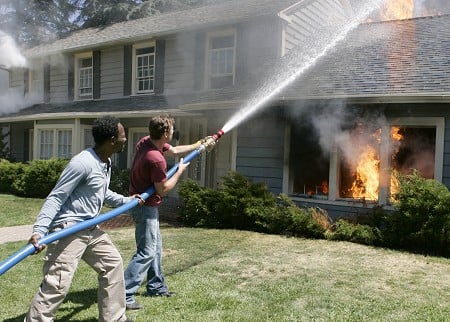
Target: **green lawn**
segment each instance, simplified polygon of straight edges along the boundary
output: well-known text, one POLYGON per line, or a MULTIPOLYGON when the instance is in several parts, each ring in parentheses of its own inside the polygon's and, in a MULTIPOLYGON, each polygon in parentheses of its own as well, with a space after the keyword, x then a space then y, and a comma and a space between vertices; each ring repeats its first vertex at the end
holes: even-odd
MULTIPOLYGON (((178 296, 171 298, 147 298, 143 296, 145 288, 141 287, 137 299, 146 309, 128 314, 137 321, 332 321, 449 321, 450 311, 450 259, 422 256, 344 242, 302 239, 230 230, 212 230, 163 226, 162 231, 164 242, 164 266, 167 280, 171 290, 176 292, 178 296)), ((27 258, 0 277, 0 315, 4 321, 21 321, 41 280, 42 254, 27 258)), ((68 297, 58 311, 57 321, 97 321, 97 309, 95 304, 97 283, 95 273, 82 262, 77 272, 68 297)), ((109 232, 122 254, 126 265, 134 251, 133 228, 120 228, 109 232)), ((21 248, 24 243, 9 243, 0 246, 0 253, 6 257, 21 248)))
POLYGON ((44 199, 32 198, 22 198, 12 195, 4 194, 0 194, 0 227, 5 227, 19 225, 30 225, 34 223, 37 215, 42 206, 44 202, 44 199))

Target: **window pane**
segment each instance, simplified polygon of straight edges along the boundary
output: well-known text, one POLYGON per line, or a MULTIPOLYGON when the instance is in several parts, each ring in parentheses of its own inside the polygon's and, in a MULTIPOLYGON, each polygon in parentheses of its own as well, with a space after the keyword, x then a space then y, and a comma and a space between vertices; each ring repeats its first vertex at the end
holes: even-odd
POLYGON ((293 183, 293 194, 298 196, 319 199, 328 199, 329 185, 329 168, 330 160, 328 155, 323 153, 319 144, 319 135, 310 122, 298 122, 291 125, 291 131, 290 160, 293 183))
POLYGON ((92 67, 88 67, 84 68, 79 69, 79 95, 81 96, 88 95, 92 94, 92 67))
POLYGON ((208 51, 209 59, 209 88, 221 88, 229 86, 233 84, 234 80, 234 35, 210 38, 209 43, 209 53, 208 51))
POLYGON ((234 36, 230 35, 231 36, 216 37, 211 39, 210 44, 210 48, 213 49, 228 47, 234 47, 234 36))
MULTIPOLYGON (((136 57, 136 93, 153 91, 154 87, 154 71, 155 59, 154 50, 152 50, 151 53, 138 55, 136 57)), ((143 51, 141 50, 136 50, 136 53, 143 51)))
POLYGON ((90 57, 88 58, 84 58, 79 60, 79 64, 80 68, 91 67, 92 67, 92 58, 90 57))
POLYGON ((85 149, 89 147, 94 147, 94 140, 92 134, 92 129, 85 129, 84 132, 84 147, 85 149))
POLYGON ((53 130, 41 130, 40 132, 39 141, 40 139, 39 146, 39 159, 49 159, 52 157, 53 151, 53 130))
POLYGON ((67 159, 71 158, 72 154, 72 131, 70 130, 59 130, 57 131, 58 143, 58 149, 57 156, 58 158, 67 159))

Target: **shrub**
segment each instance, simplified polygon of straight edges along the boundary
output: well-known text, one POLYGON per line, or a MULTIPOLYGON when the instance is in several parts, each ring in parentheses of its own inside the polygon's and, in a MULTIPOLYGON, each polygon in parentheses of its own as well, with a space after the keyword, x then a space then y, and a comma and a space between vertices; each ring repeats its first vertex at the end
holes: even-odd
POLYGON ((26 197, 43 198, 48 195, 55 185, 62 171, 67 164, 69 160, 57 159, 52 159, 48 160, 33 160, 24 167, 24 171, 14 181, 12 185, 15 190, 17 195, 26 197))
POLYGON ((387 217, 388 221, 388 228, 386 232, 386 239, 388 243, 395 247, 428 252, 444 255, 450 255, 450 193, 446 187, 441 183, 435 180, 422 178, 416 170, 411 175, 399 176, 400 187, 398 192, 395 196, 396 201, 394 205, 395 211, 391 216, 387 217))
POLYGON ((111 179, 109 187, 112 191, 128 196, 129 192, 129 184, 130 170, 128 169, 119 169, 118 167, 114 166, 113 166, 111 170, 112 171, 111 175, 111 179))
POLYGON ((376 227, 372 227, 368 225, 359 224, 355 224, 348 221, 344 219, 338 219, 333 225, 332 232, 327 235, 328 239, 333 240, 337 240, 353 242, 368 245, 375 245, 380 244, 381 238, 382 240, 381 231, 376 227))
POLYGON ((17 194, 19 192, 14 188, 13 184, 16 179, 21 177, 21 176, 25 170, 25 164, 21 163, 14 163, 4 159, 0 159, 0 192, 3 193, 17 194))
POLYGON ((194 180, 185 180, 178 186, 183 205, 180 212, 181 219, 185 224, 198 227, 243 229, 270 233, 287 234, 298 236, 323 238, 326 227, 330 222, 326 212, 312 209, 304 209, 299 207, 285 195, 281 194, 277 197, 271 193, 265 185, 260 183, 255 184, 250 182, 247 178, 235 172, 231 172, 223 178, 223 183, 221 189, 215 190, 200 187, 194 180))

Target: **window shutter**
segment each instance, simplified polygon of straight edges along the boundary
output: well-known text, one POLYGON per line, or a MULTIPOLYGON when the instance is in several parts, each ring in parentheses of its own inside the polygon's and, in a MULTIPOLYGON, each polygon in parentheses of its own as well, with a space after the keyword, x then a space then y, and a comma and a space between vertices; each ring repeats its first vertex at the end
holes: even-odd
POLYGON ((46 103, 50 102, 50 64, 46 63, 44 66, 44 102, 46 103))
POLYGON ((101 95, 101 70, 100 72, 101 66, 101 52, 99 51, 94 51, 93 54, 93 99, 99 99, 101 95))
POLYGON ((154 91, 156 94, 160 94, 164 92, 164 73, 165 51, 165 40, 156 40, 156 44, 155 73, 155 85, 154 91))
POLYGON ((132 52, 133 48, 132 45, 125 45, 124 48, 124 77, 123 82, 124 80, 123 95, 127 96, 131 95, 132 91, 132 52))
POLYGON ((24 72, 23 76, 24 80, 24 95, 28 93, 30 89, 29 88, 29 83, 30 85, 29 78, 29 70, 28 68, 24 68, 24 72))
POLYGON ((73 101, 74 99, 74 80, 75 82, 74 75, 74 57, 72 56, 69 57, 68 66, 68 99, 69 101, 73 101))
POLYGON ((195 66, 194 73, 194 87, 196 90, 200 90, 204 88, 204 83, 205 59, 205 55, 206 33, 201 33, 196 35, 195 47, 194 68, 195 66))
POLYGON ((236 31, 236 46, 235 51, 236 49, 235 73, 235 85, 243 84, 248 77, 248 73, 247 66, 248 66, 247 55, 248 50, 245 50, 246 46, 245 45, 245 40, 244 29, 242 25, 238 25, 236 31))

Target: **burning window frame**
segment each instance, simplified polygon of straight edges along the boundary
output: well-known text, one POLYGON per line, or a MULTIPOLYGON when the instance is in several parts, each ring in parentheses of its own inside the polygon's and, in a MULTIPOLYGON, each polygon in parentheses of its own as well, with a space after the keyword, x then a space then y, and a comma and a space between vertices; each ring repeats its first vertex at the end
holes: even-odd
MULTIPOLYGON (((387 119, 387 123, 380 127, 379 158, 379 174, 378 197, 376 200, 365 200, 365 198, 342 198, 339 191, 340 187, 341 164, 343 159, 342 154, 335 143, 329 154, 328 194, 324 196, 323 194, 317 195, 303 191, 294 191, 294 169, 295 165, 290 157, 290 168, 289 193, 292 197, 307 198, 319 202, 322 200, 337 202, 346 202, 366 204, 380 204, 388 205, 391 201, 391 179, 393 171, 392 159, 395 152, 394 144, 391 140, 391 130, 393 127, 406 128, 435 128, 434 165, 434 179, 442 182, 443 168, 444 142, 445 120, 443 117, 401 117, 397 118, 387 119)), ((291 143, 290 148, 292 153, 293 146, 291 143)))

